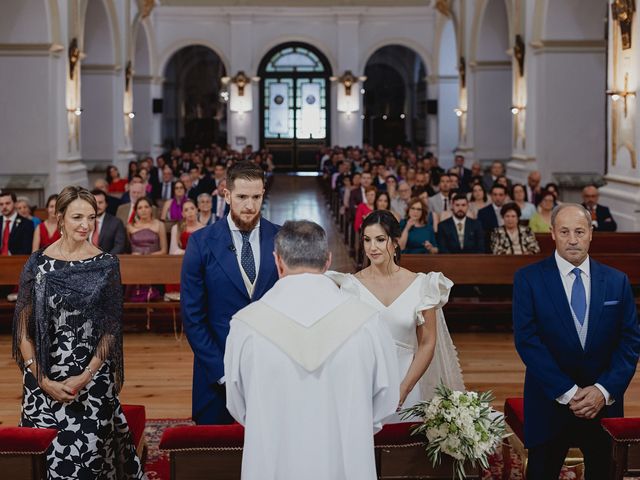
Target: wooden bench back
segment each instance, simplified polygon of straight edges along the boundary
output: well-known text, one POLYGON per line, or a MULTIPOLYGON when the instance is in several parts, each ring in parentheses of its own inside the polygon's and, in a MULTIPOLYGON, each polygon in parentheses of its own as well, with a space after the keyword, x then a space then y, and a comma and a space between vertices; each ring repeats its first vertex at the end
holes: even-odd
MULTIPOLYGON (((428 255, 408 254, 401 257, 402 266, 414 272, 426 272, 437 271, 442 272, 457 285, 511 285, 513 281, 513 276, 518 269, 546 258, 547 255, 505 256, 479 254, 475 255, 428 255)), ((640 254, 607 253, 609 254, 594 254, 592 258, 607 265, 622 271, 628 275, 632 284, 640 284, 640 254)))
MULTIPOLYGON (((122 281, 123 285, 148 284, 179 284, 183 256, 165 255, 144 256, 140 255, 119 255, 122 281)), ((0 260, 0 285, 15 285, 19 283, 19 277, 28 256, 2 256, 0 260)))

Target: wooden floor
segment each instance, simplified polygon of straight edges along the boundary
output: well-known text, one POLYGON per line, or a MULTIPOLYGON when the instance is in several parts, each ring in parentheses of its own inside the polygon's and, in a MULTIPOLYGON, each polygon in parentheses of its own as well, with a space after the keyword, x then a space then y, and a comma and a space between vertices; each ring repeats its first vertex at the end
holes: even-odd
MULTIPOLYGON (((187 339, 177 340, 173 334, 141 333, 125 334, 125 383, 121 396, 122 403, 145 404, 148 418, 185 418, 191 415, 191 397, 192 355, 187 339)), ((495 406, 500 409, 506 397, 522 395, 522 384, 525 370, 514 348, 512 335, 507 333, 453 333, 453 340, 457 346, 467 388, 478 391, 492 390, 496 397, 495 406)), ((21 394, 21 378, 19 370, 11 358, 9 335, 3 335, 0 341, 0 425, 16 425, 19 419, 21 394)), ((636 375, 626 396, 626 416, 640 416, 640 375, 636 375)))
MULTIPOLYGON (((146 332, 125 334, 125 384, 121 396, 122 403, 141 404, 146 405, 148 418, 185 418, 191 415, 191 385, 193 356, 186 338, 175 337, 173 333, 167 334, 146 332)), ((457 346, 467 388, 478 391, 492 390, 496 396, 495 407, 500 408, 508 396, 521 396, 524 373, 523 366, 513 346, 513 336, 509 333, 481 332, 457 332, 452 334, 454 342, 457 346)), ((265 217, 279 224, 288 219, 311 219, 323 225, 328 231, 334 260, 332 268, 343 271, 352 271, 353 267, 333 222, 328 213, 314 178, 285 176, 276 178, 276 185, 265 207, 265 217)), ((0 425, 17 425, 20 413, 21 389, 21 375, 11 356, 11 340, 9 335, 0 335, 0 425)), ((626 416, 640 416, 640 375, 636 375, 626 396, 626 416)))

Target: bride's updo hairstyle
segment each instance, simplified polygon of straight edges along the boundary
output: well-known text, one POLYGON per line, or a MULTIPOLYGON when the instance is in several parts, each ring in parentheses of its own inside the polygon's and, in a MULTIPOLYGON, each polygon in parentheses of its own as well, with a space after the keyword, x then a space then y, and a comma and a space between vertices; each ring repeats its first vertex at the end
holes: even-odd
POLYGON ((394 215, 388 210, 375 210, 366 217, 363 222, 360 230, 362 242, 364 243, 364 233, 366 228, 373 225, 379 225, 384 230, 388 237, 387 241, 393 243, 395 252, 391 261, 399 265, 401 250, 398 243, 399 238, 402 234, 402 230, 398 221, 394 215))

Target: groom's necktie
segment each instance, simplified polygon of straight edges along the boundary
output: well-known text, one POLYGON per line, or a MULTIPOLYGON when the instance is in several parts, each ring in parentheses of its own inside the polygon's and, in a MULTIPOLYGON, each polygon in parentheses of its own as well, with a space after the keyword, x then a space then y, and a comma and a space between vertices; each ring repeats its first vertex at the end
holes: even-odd
POLYGON ((251 231, 241 231, 242 239, 241 260, 241 264, 247 276, 252 284, 254 283, 256 277, 256 273, 255 262, 253 253, 251 245, 249 241, 251 231))
POLYGON ((586 297, 586 293, 581 276, 581 270, 578 268, 574 268, 571 273, 575 274, 575 279, 573 284, 571 298, 571 306, 580 324, 583 325, 585 318, 587 306, 586 297))

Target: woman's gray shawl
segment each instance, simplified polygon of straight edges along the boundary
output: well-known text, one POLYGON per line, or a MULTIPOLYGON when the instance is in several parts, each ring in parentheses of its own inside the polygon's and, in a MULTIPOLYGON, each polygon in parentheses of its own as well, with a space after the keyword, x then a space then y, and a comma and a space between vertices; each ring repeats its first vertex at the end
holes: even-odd
POLYGON ((81 315, 73 315, 61 321, 71 322, 67 327, 75 331, 78 344, 86 346, 101 360, 110 360, 114 370, 116 391, 119 391, 124 380, 123 366, 122 317, 122 304, 123 300, 118 257, 108 255, 90 262, 78 263, 70 267, 44 273, 40 272, 37 266, 42 249, 31 255, 22 270, 13 325, 13 356, 21 366, 24 362, 20 350, 20 344, 24 336, 34 343, 39 382, 50 373, 50 356, 51 334, 55 311, 51 306, 49 300, 55 293, 62 299, 62 307, 69 312, 78 311, 81 315))

